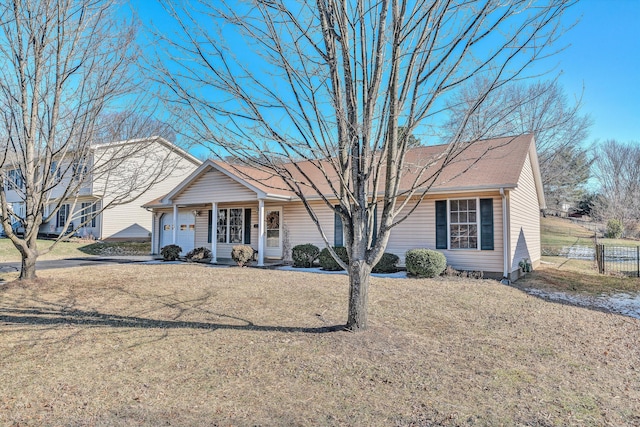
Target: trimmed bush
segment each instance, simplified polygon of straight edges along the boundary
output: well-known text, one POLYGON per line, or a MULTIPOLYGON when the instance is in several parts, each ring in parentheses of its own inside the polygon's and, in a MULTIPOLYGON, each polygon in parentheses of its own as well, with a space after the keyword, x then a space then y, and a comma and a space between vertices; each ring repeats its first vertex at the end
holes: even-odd
POLYGON ((484 275, 483 271, 459 271, 448 264, 442 275, 452 277, 468 278, 475 279, 483 279, 484 275))
MULTIPOLYGON (((320 253, 318 257, 319 263, 323 270, 334 271, 338 271, 343 269, 336 261, 330 253, 328 248, 324 248, 320 253)), ((334 247, 333 249, 343 262, 348 263, 349 262, 348 258, 347 249, 344 247, 334 247)))
POLYGON ((188 261, 195 262, 209 262, 212 258, 212 253, 210 249, 205 247, 198 247, 188 252, 185 257, 188 261))
POLYGON ((254 251, 252 247, 248 245, 237 245, 232 248, 231 255, 232 259, 241 267, 247 265, 253 258, 254 251))
POLYGON ((304 244, 300 245, 297 245, 292 248, 292 252, 293 266, 299 268, 311 268, 314 262, 317 258, 320 252, 319 248, 312 244, 304 244))
POLYGON ((182 252, 182 248, 177 245, 171 244, 165 246, 161 248, 160 252, 163 257, 164 261, 173 261, 178 259, 181 252, 182 252))
POLYGON ((607 222, 606 229, 606 237, 609 238, 618 239, 622 237, 623 233, 623 225, 621 221, 617 219, 611 219, 607 222))
POLYGON ((438 251, 427 249, 413 249, 406 252, 405 258, 405 262, 408 274, 413 276, 431 278, 438 276, 446 269, 446 259, 444 255, 438 251))
POLYGON ((390 253, 384 253, 382 257, 378 263, 373 267, 372 272, 375 273, 395 273, 397 270, 397 263, 399 262, 399 258, 397 255, 390 253))

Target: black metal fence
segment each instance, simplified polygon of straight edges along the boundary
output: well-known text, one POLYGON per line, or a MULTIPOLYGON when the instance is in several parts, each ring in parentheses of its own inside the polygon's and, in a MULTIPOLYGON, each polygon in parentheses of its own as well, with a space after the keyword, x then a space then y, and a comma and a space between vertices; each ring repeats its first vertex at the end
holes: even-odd
POLYGON ((632 247, 617 247, 607 246, 600 244, 596 244, 596 249, 595 256, 600 274, 608 274, 615 273, 635 277, 640 277, 640 246, 632 247))

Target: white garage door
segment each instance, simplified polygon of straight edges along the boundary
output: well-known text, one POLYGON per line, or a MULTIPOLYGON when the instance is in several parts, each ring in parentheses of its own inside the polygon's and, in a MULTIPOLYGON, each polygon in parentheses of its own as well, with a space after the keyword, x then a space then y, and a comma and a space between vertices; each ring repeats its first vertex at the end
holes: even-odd
MULTIPOLYGON (((195 220, 193 214, 189 211, 187 212, 178 212, 178 222, 176 236, 176 244, 182 248, 182 256, 193 249, 195 244, 195 220)), ((173 243, 173 215, 168 213, 167 213, 162 216, 160 226, 160 248, 173 243)))

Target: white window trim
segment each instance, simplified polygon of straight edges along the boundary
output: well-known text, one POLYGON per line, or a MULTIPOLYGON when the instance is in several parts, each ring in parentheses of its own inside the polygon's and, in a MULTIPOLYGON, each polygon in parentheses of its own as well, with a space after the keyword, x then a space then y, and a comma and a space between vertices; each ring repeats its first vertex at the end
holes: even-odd
MULTIPOLYGON (((235 208, 218 208, 216 218, 217 220, 215 226, 217 231, 218 226, 217 222, 220 218, 220 214, 219 212, 223 210, 226 211, 225 220, 225 239, 223 242, 215 240, 219 244, 235 244, 240 245, 244 244, 245 238, 244 233, 245 223, 244 225, 245 208, 235 208), (241 225, 240 230, 241 234, 240 239, 240 243, 230 243, 230 211, 235 209, 241 209, 241 225)), ((221 236, 220 233, 216 232, 216 240, 221 236)), ((213 223, 212 226, 213 229, 213 223)), ((212 238, 213 241, 213 235, 212 238)))
POLYGON ((62 228, 64 229, 66 224, 69 219, 71 212, 71 205, 66 203, 61 205, 60 206, 57 212, 56 217, 57 228, 62 228), (61 217, 64 212, 64 220, 61 221, 61 217))
POLYGON ((447 250, 456 251, 481 251, 481 237, 480 204, 480 197, 463 197, 457 198, 447 199, 447 250), (460 201, 463 200, 476 200, 476 229, 477 231, 476 248, 451 248, 451 205, 451 201, 460 201))
POLYGON ((96 228, 96 214, 97 206, 95 202, 81 202, 81 213, 80 220, 82 224, 83 222, 83 227, 88 228, 96 228), (89 223, 84 224, 87 220, 89 223), (91 217, 91 219, 88 218, 91 217))

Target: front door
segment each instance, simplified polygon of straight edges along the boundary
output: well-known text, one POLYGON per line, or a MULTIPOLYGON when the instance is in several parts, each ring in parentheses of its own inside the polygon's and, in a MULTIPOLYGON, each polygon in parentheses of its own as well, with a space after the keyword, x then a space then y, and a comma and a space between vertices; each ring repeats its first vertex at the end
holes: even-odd
POLYGON ((265 257, 272 258, 282 258, 282 208, 265 208, 265 229, 266 233, 265 252, 265 257))

